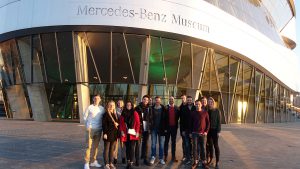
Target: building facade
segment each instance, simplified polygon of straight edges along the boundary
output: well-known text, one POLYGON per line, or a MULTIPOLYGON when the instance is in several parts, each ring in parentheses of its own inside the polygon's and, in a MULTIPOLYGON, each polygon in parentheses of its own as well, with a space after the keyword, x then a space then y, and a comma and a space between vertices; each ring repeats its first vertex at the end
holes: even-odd
POLYGON ((295 46, 295 9, 293 1, 285 0, 239 0, 235 1, 223 0, 189 0, 185 1, 169 0, 140 1, 134 0, 45 0, 41 1, 29 0, 2 0, 0 4, 0 50, 1 84, 7 117, 17 119, 33 119, 39 121, 49 121, 59 119, 80 120, 82 113, 90 103, 92 95, 100 93, 103 102, 121 99, 138 103, 143 95, 161 96, 166 105, 169 96, 175 96, 179 105, 181 94, 187 94, 196 99, 202 96, 213 96, 223 116, 223 123, 267 123, 292 121, 296 118, 293 113, 293 98, 300 89, 299 80, 295 79, 298 73, 298 62, 295 54, 292 50, 295 46))

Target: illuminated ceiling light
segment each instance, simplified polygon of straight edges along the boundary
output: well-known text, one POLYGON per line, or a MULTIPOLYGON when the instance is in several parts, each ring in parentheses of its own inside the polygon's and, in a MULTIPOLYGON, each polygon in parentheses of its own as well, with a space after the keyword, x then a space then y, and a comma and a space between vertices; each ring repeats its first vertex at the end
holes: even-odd
POLYGON ((98 77, 94 76, 93 79, 98 79, 98 77))
POLYGON ((67 82, 70 80, 66 79, 63 81, 67 82))
POLYGON ((126 76, 121 77, 126 80, 128 77, 126 76))

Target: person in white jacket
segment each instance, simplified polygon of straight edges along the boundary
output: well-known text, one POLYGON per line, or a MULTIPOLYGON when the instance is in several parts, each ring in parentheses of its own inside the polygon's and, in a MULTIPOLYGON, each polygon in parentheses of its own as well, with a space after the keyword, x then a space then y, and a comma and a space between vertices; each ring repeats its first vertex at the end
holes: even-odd
POLYGON ((86 146, 85 157, 84 155, 85 162, 84 169, 90 169, 90 166, 95 167, 101 167, 96 158, 97 158, 98 148, 102 133, 102 119, 104 112, 105 114, 105 109, 100 105, 101 99, 100 95, 95 95, 93 98, 93 104, 91 104, 83 114, 84 121, 86 129, 85 131, 86 135, 86 146), (92 160, 90 160, 91 158, 92 156, 92 160))

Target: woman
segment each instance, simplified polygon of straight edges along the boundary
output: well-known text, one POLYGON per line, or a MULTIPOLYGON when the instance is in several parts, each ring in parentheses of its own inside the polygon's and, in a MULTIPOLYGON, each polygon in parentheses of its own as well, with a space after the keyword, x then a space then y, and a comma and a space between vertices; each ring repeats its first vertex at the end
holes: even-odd
POLYGON ((114 101, 109 101, 106 107, 106 112, 103 116, 102 122, 104 146, 104 154, 103 152, 105 167, 104 165, 104 169, 116 169, 116 167, 112 164, 114 156, 114 149, 116 144, 118 133, 118 126, 119 124, 116 112, 116 108, 115 103, 114 101))
MULTIPOLYGON (((125 142, 126 147, 127 167, 125 168, 130 169, 131 169, 133 164, 133 159, 135 151, 135 147, 139 139, 140 127, 140 121, 138 113, 135 111, 134 110, 132 102, 128 101, 126 104, 126 109, 125 107, 120 118, 120 127, 121 139, 120 137, 121 142, 125 142)), ((136 159, 137 161, 139 157, 135 157, 136 159)))
POLYGON ((221 131, 221 113, 216 107, 215 100, 211 97, 209 97, 208 102, 208 111, 210 122, 210 130, 209 130, 207 138, 209 153, 208 153, 210 157, 208 163, 208 164, 212 162, 213 156, 213 149, 215 149, 216 162, 215 167, 216 169, 220 168, 219 167, 220 149, 219 148, 218 141, 219 135, 221 131))
MULTIPOLYGON (((117 164, 117 160, 118 156, 119 145, 120 145, 121 153, 122 163, 125 164, 126 160, 126 156, 125 151, 126 153, 125 146, 119 139, 118 137, 118 140, 117 140, 114 152, 114 162, 112 163, 117 164)), ((120 100, 117 101, 117 104, 116 111, 118 119, 120 120, 120 117, 122 113, 124 106, 124 101, 120 99, 120 100)))

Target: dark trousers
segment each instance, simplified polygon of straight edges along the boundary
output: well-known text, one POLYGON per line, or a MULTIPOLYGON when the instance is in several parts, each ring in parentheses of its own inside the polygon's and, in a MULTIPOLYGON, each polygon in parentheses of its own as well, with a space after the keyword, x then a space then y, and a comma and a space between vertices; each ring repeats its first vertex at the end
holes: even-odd
POLYGON ((104 142, 104 151, 103 156, 105 165, 107 164, 111 164, 113 161, 114 157, 114 153, 116 142, 116 141, 111 142, 105 141, 104 142))
MULTIPOLYGON (((126 156, 128 161, 133 162, 134 156, 135 152, 136 153, 135 149, 137 140, 130 140, 130 136, 128 133, 127 138, 127 140, 125 144, 126 148, 126 156)), ((137 158, 138 160, 138 155, 137 158)))
POLYGON ((185 149, 185 153, 184 153, 186 158, 188 159, 186 160, 191 160, 192 146, 191 142, 192 144, 192 140, 187 132, 186 134, 185 132, 184 138, 183 142, 184 140, 185 149))
POLYGON ((176 141, 177 131, 177 127, 175 126, 173 127, 169 127, 169 128, 165 136, 164 152, 164 155, 166 159, 168 155, 169 142, 171 136, 171 148, 172 158, 175 158, 176 146, 176 141))
POLYGON ((186 157, 185 151, 186 153, 185 148, 184 135, 182 135, 182 131, 180 128, 180 134, 182 138, 182 148, 183 158, 187 158, 186 157))
POLYGON ((216 162, 219 162, 220 155, 220 151, 218 143, 218 139, 219 137, 216 129, 210 129, 208 133, 207 139, 208 151, 207 151, 210 158, 211 159, 213 159, 213 153, 214 155, 213 149, 215 150, 216 162))
POLYGON ((149 158, 149 145, 150 147, 149 142, 149 133, 148 131, 144 131, 142 134, 142 143, 141 156, 144 160, 148 160, 149 158))
POLYGON ((202 135, 197 133, 193 133, 192 135, 193 143, 193 154, 194 160, 198 160, 199 158, 198 154, 200 149, 200 156, 202 161, 205 161, 206 159, 206 150, 205 152, 206 146, 207 137, 206 135, 202 135))
POLYGON ((139 140, 135 141, 135 155, 136 163, 139 163, 140 154, 141 140, 140 138, 139 140))

